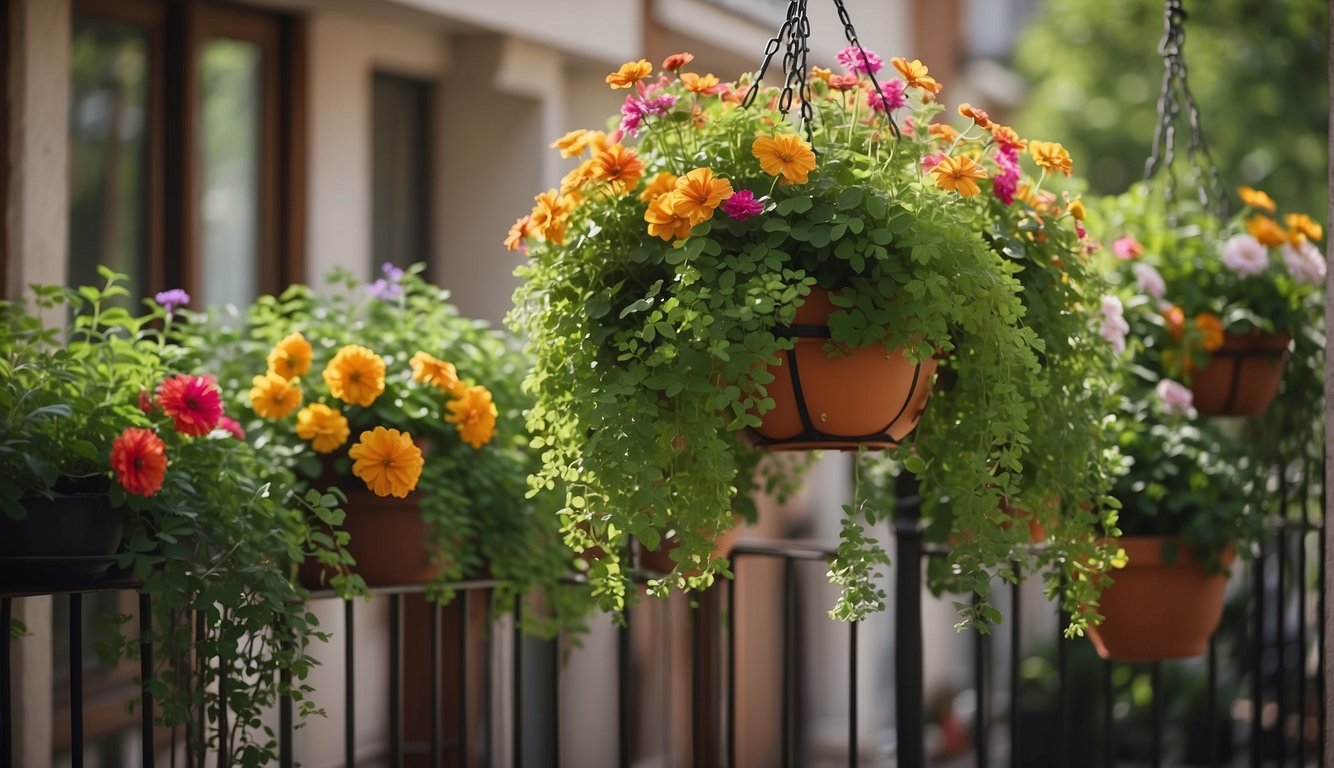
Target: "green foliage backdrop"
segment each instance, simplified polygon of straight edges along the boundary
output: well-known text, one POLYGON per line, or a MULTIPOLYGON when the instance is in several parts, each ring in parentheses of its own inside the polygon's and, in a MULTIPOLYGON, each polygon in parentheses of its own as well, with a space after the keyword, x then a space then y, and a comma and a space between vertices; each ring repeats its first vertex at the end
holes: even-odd
MULTIPOLYGON (((1325 211, 1328 119, 1328 4, 1322 0, 1186 0, 1186 55, 1190 85, 1200 109, 1206 138, 1228 189, 1244 183, 1267 190, 1284 210, 1325 211)), ((1063 142, 1088 178, 1093 193, 1119 193, 1141 177, 1150 146, 1163 67, 1156 49, 1163 30, 1163 0, 1046 0, 1038 7, 1016 50, 1014 66, 1032 85, 1025 106, 1014 122, 1022 135, 1039 135, 1063 142)))

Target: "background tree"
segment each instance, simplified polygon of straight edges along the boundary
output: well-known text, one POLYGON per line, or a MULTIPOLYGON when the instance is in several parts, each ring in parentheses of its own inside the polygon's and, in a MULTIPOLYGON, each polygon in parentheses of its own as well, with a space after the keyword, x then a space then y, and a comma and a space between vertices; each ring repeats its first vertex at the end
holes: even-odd
MULTIPOLYGON (((1185 57, 1206 140, 1228 189, 1244 183, 1267 190, 1284 210, 1325 211, 1328 119, 1328 4, 1322 0, 1187 0, 1185 57)), ((1063 142, 1081 163, 1093 193, 1119 193, 1141 177, 1150 147, 1163 68, 1157 49, 1163 30, 1163 0, 1044 0, 1015 50, 1015 67, 1033 86, 1015 123, 1022 135, 1041 135, 1063 142)))

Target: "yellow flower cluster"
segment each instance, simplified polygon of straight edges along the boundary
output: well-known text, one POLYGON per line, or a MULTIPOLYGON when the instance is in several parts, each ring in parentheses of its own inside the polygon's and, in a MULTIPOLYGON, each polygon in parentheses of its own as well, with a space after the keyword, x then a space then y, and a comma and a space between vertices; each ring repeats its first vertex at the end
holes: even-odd
MULTIPOLYGON (((425 460, 410 434, 382 427, 363 431, 347 454, 354 460, 353 471, 375 494, 403 497, 416 487, 425 460)), ((455 424, 463 441, 474 448, 480 448, 493 438, 498 412, 486 387, 466 385, 459 379, 455 365, 419 351, 410 360, 413 380, 443 392, 448 397, 446 421, 455 424)), ((268 371, 254 377, 250 394, 253 409, 262 419, 286 419, 303 401, 298 379, 310 371, 314 350, 299 331, 279 341, 268 356, 268 371)), ((384 359, 365 346, 347 345, 338 350, 323 370, 322 377, 332 399, 363 408, 371 406, 385 390, 386 365, 384 359)), ((335 405, 314 402, 297 412, 295 429, 298 436, 310 443, 313 451, 325 455, 340 449, 350 438, 349 420, 335 405)))

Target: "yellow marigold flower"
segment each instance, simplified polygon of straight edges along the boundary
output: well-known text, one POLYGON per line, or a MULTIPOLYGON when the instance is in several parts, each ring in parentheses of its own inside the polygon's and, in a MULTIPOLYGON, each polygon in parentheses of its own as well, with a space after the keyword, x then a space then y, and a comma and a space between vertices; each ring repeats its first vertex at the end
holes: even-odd
POLYGON ((752 144, 752 153, 759 161, 762 169, 771 176, 781 175, 787 183, 802 184, 807 182, 810 171, 815 168, 816 158, 809 143, 803 138, 795 134, 784 133, 771 136, 758 136, 752 144))
POLYGON ((623 64, 617 71, 607 75, 605 81, 613 89, 628 88, 651 74, 653 68, 650 62, 644 59, 623 64))
POLYGON ((593 179, 607 182, 619 194, 624 195, 636 186, 644 171, 644 165, 635 152, 618 143, 595 155, 589 171, 593 179))
POLYGON ((347 403, 364 407, 370 406, 385 389, 385 364, 382 358, 367 348, 357 345, 347 345, 339 350, 323 371, 323 378, 332 396, 347 403))
POLYGON ((409 434, 382 427, 377 427, 373 430, 362 432, 357 443, 350 448, 348 454, 353 461, 353 473, 365 482, 370 491, 381 497, 391 495, 402 498, 417 487, 424 461, 421 451, 413 442, 409 434))
POLYGON ((1246 224, 1248 233, 1265 246, 1274 247, 1284 244, 1287 240, 1287 234, 1273 219, 1261 214, 1256 214, 1247 219, 1246 224))
POLYGON ((1303 213, 1291 213, 1284 216, 1284 221, 1288 228, 1290 240, 1297 241, 1302 237, 1314 241, 1322 240, 1323 234, 1323 228, 1309 216, 1303 213))
POLYGON ((1037 165, 1045 170, 1058 171, 1069 177, 1072 172, 1072 161, 1067 150, 1058 142, 1030 141, 1028 148, 1037 165))
POLYGON ((710 219, 718 205, 733 194, 733 188, 727 179, 715 177, 712 170, 708 168, 696 168, 679 179, 670 199, 674 213, 690 220, 692 226, 702 221, 710 219))
POLYGON ((445 421, 455 424, 464 442, 476 449, 488 443, 493 437, 498 411, 492 400, 492 394, 484 386, 473 386, 468 388, 458 397, 447 404, 449 415, 445 416, 445 421))
POLYGON ((1273 199, 1266 193, 1248 186, 1243 186, 1238 189, 1238 193, 1244 205, 1254 209, 1267 211, 1273 213, 1276 209, 1276 205, 1273 199))
POLYGON ((932 123, 928 125, 928 134, 946 144, 952 143, 959 137, 959 133, 954 127, 944 123, 932 123))
POLYGON ((577 129, 566 133, 549 146, 559 150, 562 157, 568 158, 580 155, 588 146, 591 132, 586 129, 577 129))
POLYGON ((349 438, 349 425, 347 419, 338 411, 323 404, 315 403, 300 410, 297 415, 296 432, 299 437, 310 442, 314 452, 325 454, 330 453, 342 446, 349 438))
POLYGON ((697 94, 710 94, 719 84, 719 78, 710 73, 705 75, 701 75, 694 73, 686 72, 679 75, 682 82, 685 86, 687 90, 697 94))
POLYGON ((267 356, 269 370, 281 376, 285 379, 290 379, 303 375, 310 369, 313 353, 312 346, 300 332, 296 332, 279 341, 267 356))
POLYGON ((645 213, 645 221, 649 224, 647 233, 667 241, 689 238, 693 225, 688 217, 676 215, 674 207, 675 191, 659 195, 649 205, 645 213))
POLYGON ((977 108, 966 102, 958 105, 958 113, 962 116, 971 120, 984 129, 989 129, 992 125, 988 113, 983 110, 977 108))
POLYGON ((675 175, 669 172, 664 171, 654 174, 639 195, 640 200, 651 203, 662 195, 672 191, 675 187, 678 179, 675 175))
POLYGON ((1224 341, 1224 330, 1220 318, 1212 313, 1203 312, 1197 315, 1194 320, 1195 327, 1200 334, 1202 347, 1206 352, 1211 352, 1221 347, 1224 341))
POLYGON ((512 252, 517 250, 521 246, 523 241, 531 235, 531 226, 532 216, 530 214, 521 217, 515 221, 509 230, 503 244, 507 250, 512 252))
POLYGON ((936 186, 947 191, 956 191, 961 195, 966 197, 978 194, 980 190, 977 180, 988 178, 980 165, 967 156, 946 157, 931 169, 936 186))
POLYGON ((302 394, 297 381, 287 379, 275 372, 270 371, 262 375, 255 376, 252 381, 252 388, 250 392, 251 405, 256 414, 265 419, 284 419, 301 404, 302 394))
POLYGON ((413 355, 410 361, 413 379, 419 382, 427 384, 449 394, 457 394, 464 387, 458 376, 456 366, 452 363, 438 359, 421 350, 413 355))
POLYGON ((998 144, 1015 150, 1021 152, 1025 150, 1028 142, 1019 138, 1018 134, 1010 127, 992 122, 990 129, 994 141, 998 144))
POLYGON ((811 81, 819 80, 827 84, 829 83, 833 74, 831 70, 817 66, 811 68, 811 81))
POLYGON ((1082 199, 1075 199, 1068 204, 1068 209, 1073 218, 1080 221, 1086 220, 1087 212, 1085 206, 1082 201, 1082 199))
POLYGON ((938 94, 942 87, 940 83, 928 75, 928 69, 920 60, 916 59, 909 61, 901 57, 892 57, 891 63, 905 79, 907 85, 921 88, 929 92, 933 95, 938 94))

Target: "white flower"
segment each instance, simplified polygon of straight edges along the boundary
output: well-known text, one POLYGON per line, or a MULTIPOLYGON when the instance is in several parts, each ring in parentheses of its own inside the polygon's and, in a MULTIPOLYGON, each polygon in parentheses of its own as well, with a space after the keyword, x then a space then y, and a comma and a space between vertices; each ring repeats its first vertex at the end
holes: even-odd
POLYGON ((1259 275, 1266 269, 1269 260, 1268 251, 1256 238, 1248 234, 1240 234, 1232 237, 1224 244, 1222 255, 1222 261, 1229 268, 1243 277, 1259 275))
POLYGON ((1165 295, 1166 289, 1164 280, 1156 268, 1147 263, 1140 262, 1131 267, 1135 276, 1138 289, 1156 299, 1161 299, 1165 295))
POLYGON ((1101 305, 1102 320, 1100 330, 1100 336, 1111 344, 1115 354, 1119 355, 1125 351, 1125 338, 1130 329, 1128 324, 1123 315, 1123 306, 1120 300, 1114 296, 1102 296, 1101 305))
POLYGON ((1317 285, 1323 283, 1326 273, 1326 262, 1324 256, 1317 247, 1304 239, 1296 248, 1288 244, 1283 245, 1281 252, 1286 268, 1293 278, 1299 282, 1317 285))
POLYGON ((1154 390, 1162 403, 1165 412, 1169 414, 1178 414, 1192 417, 1196 414, 1193 405, 1193 394, 1191 390, 1180 383, 1170 379, 1161 379, 1154 390))

